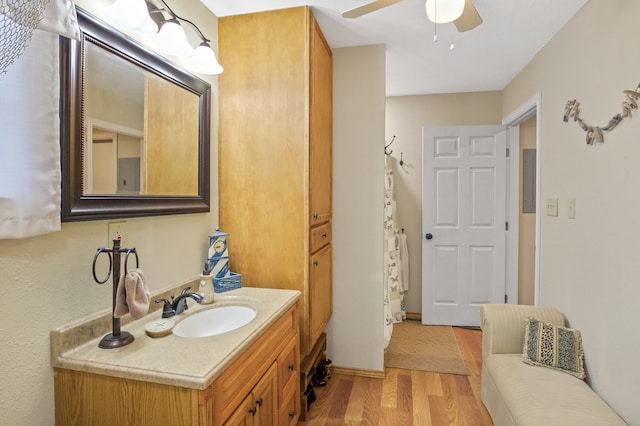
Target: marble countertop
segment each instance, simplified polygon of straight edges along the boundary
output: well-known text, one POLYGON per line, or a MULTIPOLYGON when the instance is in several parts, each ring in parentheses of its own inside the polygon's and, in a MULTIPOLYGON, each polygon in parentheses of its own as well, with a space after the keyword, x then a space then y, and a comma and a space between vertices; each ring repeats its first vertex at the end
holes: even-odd
MULTIPOLYGON (((136 339, 130 344, 121 348, 101 349, 98 344, 102 337, 90 337, 98 334, 95 329, 104 324, 104 315, 60 327, 51 331, 52 367, 131 379, 204 390, 252 343, 289 308, 300 298, 300 291, 244 287, 216 295, 214 304, 200 305, 189 299, 189 308, 186 313, 171 318, 177 323, 184 318, 201 310, 232 304, 252 307, 257 313, 256 318, 248 324, 233 331, 216 336, 196 338, 182 338, 172 334, 154 339, 147 335, 144 328, 146 323, 160 318, 160 311, 156 310, 140 319, 121 326, 121 330, 130 332, 136 339)), ((112 332, 110 328, 104 334, 112 332)))

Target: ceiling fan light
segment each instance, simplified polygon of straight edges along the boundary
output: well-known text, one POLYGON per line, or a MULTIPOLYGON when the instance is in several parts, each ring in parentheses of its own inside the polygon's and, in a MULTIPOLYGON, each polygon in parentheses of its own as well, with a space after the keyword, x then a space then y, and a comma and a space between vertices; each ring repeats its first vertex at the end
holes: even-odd
POLYGON ((187 65, 192 71, 203 74, 216 75, 223 72, 223 68, 217 61, 215 53, 207 42, 203 42, 196 48, 194 53, 187 61, 187 65))
POLYGON ((452 22, 461 16, 464 9, 465 0, 427 0, 425 6, 428 18, 433 22, 438 24, 452 22))
POLYGON ((154 21, 150 17, 145 0, 115 0, 112 4, 104 9, 105 18, 115 26, 128 31, 139 33, 157 33, 158 27, 154 21))
POLYGON ((194 54, 194 50, 188 42, 184 31, 176 19, 174 18, 164 22, 160 30, 151 42, 151 47, 161 53, 176 56, 186 56, 194 54))

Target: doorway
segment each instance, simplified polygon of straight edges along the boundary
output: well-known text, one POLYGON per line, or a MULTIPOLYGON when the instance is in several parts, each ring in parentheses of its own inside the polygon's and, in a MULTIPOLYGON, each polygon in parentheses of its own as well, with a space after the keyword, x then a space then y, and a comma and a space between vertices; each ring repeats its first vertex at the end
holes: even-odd
MULTIPOLYGON (((509 169, 512 175, 508 179, 511 183, 508 192, 508 216, 511 221, 512 229, 518 232, 511 232, 506 244, 508 256, 506 263, 506 275, 507 283, 505 291, 508 303, 537 305, 539 298, 539 260, 540 254, 538 250, 540 237, 540 216, 539 209, 541 156, 540 123, 538 114, 540 103, 540 94, 536 94, 502 121, 507 126, 512 152, 509 162, 509 169), (531 188, 529 195, 533 199, 528 202, 533 208, 525 211, 523 198, 524 186, 527 179, 531 188), (523 159, 523 150, 533 151, 534 155, 527 160, 523 159), (532 157, 534 165, 525 171, 524 161, 530 161, 532 157), (525 178, 522 173, 529 173, 525 178)), ((423 318, 425 318, 425 304, 423 299, 423 318)), ((428 269, 423 269, 423 274, 428 273, 428 269)))
MULTIPOLYGON (((517 108, 503 120, 503 124, 518 132, 519 150, 535 149, 535 163, 533 179, 535 183, 533 198, 534 206, 534 213, 517 214, 521 211, 522 202, 521 195, 516 198, 520 202, 516 205, 511 205, 512 210, 511 214, 524 222, 522 233, 524 234, 522 240, 519 232, 517 241, 512 241, 513 250, 517 250, 519 262, 509 262, 516 269, 511 271, 511 284, 510 292, 516 296, 517 303, 524 304, 538 305, 539 301, 540 239, 541 216, 540 209, 542 148, 540 111, 541 103, 541 94, 539 91, 517 108)), ((515 190, 520 191, 522 181, 514 181, 519 183, 510 187, 513 194, 515 190)), ((516 162, 514 157, 513 166, 520 170, 521 161, 516 162)))

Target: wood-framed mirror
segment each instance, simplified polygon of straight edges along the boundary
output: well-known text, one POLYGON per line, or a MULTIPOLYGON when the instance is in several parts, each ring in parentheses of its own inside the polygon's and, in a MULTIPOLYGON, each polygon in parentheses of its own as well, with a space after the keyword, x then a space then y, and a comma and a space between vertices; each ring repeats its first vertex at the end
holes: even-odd
POLYGON ((60 118, 62 185, 61 216, 62 222, 205 212, 210 211, 210 141, 211 87, 209 83, 180 68, 136 41, 78 7, 78 21, 83 34, 80 42, 60 37, 60 61, 61 85, 60 118))

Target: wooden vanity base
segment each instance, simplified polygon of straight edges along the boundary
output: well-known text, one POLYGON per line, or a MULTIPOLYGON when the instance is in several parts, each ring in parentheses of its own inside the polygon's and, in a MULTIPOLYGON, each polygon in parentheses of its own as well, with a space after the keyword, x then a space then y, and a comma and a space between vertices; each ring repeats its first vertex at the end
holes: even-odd
POLYGON ((102 426, 125 425, 153 426, 158 425, 207 426, 261 425, 272 426, 294 426, 299 418, 298 405, 299 348, 298 307, 297 302, 272 324, 231 363, 207 388, 202 390, 159 383, 148 382, 60 368, 54 368, 56 426, 102 426))

